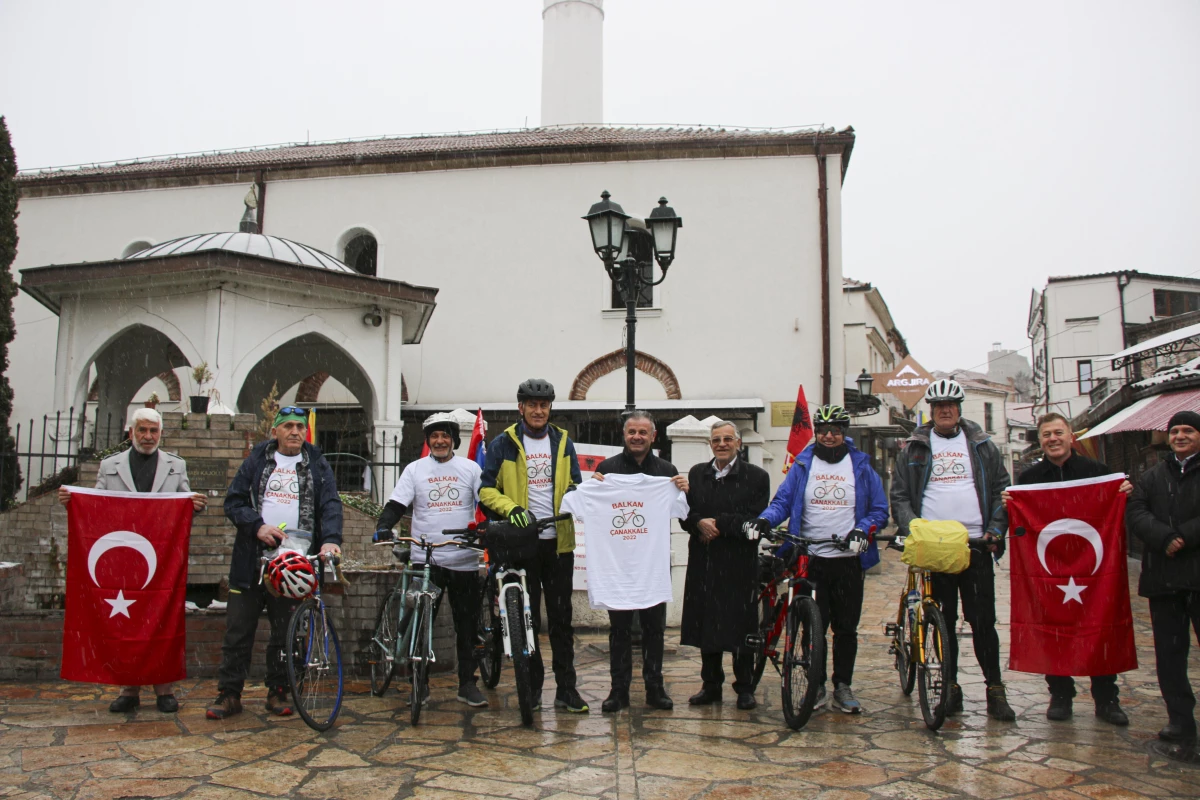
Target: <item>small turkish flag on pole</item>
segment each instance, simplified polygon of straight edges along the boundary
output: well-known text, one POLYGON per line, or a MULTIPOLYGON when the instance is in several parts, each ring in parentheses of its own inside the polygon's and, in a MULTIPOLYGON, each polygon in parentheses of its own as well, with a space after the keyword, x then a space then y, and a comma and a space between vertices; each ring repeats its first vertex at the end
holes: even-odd
POLYGON ((133 685, 168 683, 186 678, 184 609, 188 553, 193 507, 189 493, 143 493, 109 492, 69 487, 66 599, 61 677, 68 680, 110 684, 133 685))
POLYGON ((1125 476, 1118 474, 1082 480, 1008 487, 1010 529, 1025 528, 1025 536, 1011 538, 1011 640, 1010 669, 1037 674, 1091 676, 1120 673, 1137 668, 1129 590, 1124 525, 1125 495, 1118 490, 1125 476))

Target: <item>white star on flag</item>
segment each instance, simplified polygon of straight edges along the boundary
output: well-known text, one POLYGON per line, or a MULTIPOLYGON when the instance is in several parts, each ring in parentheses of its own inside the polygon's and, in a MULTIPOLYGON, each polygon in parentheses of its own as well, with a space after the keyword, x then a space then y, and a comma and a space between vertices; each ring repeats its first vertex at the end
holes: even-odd
POLYGON ((104 600, 112 606, 112 611, 110 614, 110 618, 120 614, 130 618, 130 614, 128 612, 128 608, 137 600, 126 600, 123 595, 123 591, 119 590, 117 598, 104 600))
POLYGON ((1067 585, 1059 585, 1056 587, 1064 592, 1063 604, 1072 601, 1078 602, 1082 604, 1081 594, 1088 587, 1085 585, 1080 585, 1076 584, 1072 576, 1067 585))

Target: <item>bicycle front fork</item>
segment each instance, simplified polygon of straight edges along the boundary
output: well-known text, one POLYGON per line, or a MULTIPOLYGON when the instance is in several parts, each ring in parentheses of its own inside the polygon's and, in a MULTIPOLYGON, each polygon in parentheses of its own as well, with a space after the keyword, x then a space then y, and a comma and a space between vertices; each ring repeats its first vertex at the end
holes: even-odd
POLYGON ((499 590, 499 610, 501 621, 501 628, 505 654, 511 659, 512 655, 511 631, 510 625, 515 623, 509 619, 507 608, 507 593, 511 591, 519 591, 522 599, 523 617, 523 623, 525 631, 525 641, 527 650, 531 654, 536 650, 537 644, 534 634, 532 609, 524 570, 511 570, 497 574, 496 578, 499 590), (519 577, 519 582, 504 583, 504 579, 510 575, 519 577))

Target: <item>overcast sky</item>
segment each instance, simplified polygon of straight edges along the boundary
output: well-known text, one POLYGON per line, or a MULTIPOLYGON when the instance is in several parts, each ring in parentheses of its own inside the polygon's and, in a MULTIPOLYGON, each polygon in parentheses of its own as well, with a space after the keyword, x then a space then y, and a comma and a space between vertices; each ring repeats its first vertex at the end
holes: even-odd
MULTIPOLYGON (((978 368, 994 340, 1029 353, 1025 325, 1030 291, 1049 276, 1130 269, 1173 275, 1200 274, 1200 3, 1196 0, 1011 0, 1006 3, 772 0, 605 0, 605 122, 771 127, 852 124, 859 133, 843 194, 844 274, 879 286, 916 358, 929 369, 978 368)), ((258 2, 219 0, 152 2, 0 0, 0 114, 6 115, 21 168, 299 141, 535 126, 540 116, 541 0, 258 2)))

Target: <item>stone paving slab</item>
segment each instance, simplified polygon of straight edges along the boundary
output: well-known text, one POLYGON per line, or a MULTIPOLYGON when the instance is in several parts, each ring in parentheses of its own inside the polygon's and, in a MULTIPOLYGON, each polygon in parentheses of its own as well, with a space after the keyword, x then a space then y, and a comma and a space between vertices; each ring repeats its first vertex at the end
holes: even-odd
MULTIPOLYGON (((1167 761, 1146 750, 1166 718, 1153 673, 1153 652, 1145 600, 1133 599, 1140 668, 1120 677, 1122 700, 1133 722, 1127 729, 1114 728, 1094 718, 1084 679, 1072 722, 1052 723, 1045 719, 1046 691, 1042 677, 1006 672, 1010 701, 1020 716, 1015 723, 998 723, 984 715, 983 684, 965 631, 962 642, 966 711, 934 734, 925 730, 915 698, 902 695, 886 652, 883 622, 891 618, 904 569, 892 552, 868 579, 854 687, 867 712, 856 717, 831 711, 817 712, 803 731, 792 732, 783 724, 777 676, 765 677, 756 711, 739 712, 732 703, 699 708, 686 706, 686 698, 700 688, 698 652, 676 645, 664 664, 668 688, 678 705, 671 713, 645 709, 636 690, 631 710, 609 717, 598 712, 608 688, 606 641, 590 633, 577 642, 580 688, 595 710, 587 716, 553 710, 553 686, 548 687, 532 729, 520 726, 509 670, 487 709, 472 710, 456 702, 452 676, 435 676, 432 702, 416 729, 410 725, 404 697, 394 691, 375 699, 362 682, 351 683, 338 725, 324 735, 309 730, 299 718, 271 718, 264 711, 265 689, 247 689, 244 714, 222 723, 204 719, 203 708, 217 694, 212 681, 186 681, 179 686, 180 714, 160 715, 150 702, 131 715, 111 715, 106 710, 116 688, 54 682, 0 684, 0 798, 79 800, 121 798, 185 798, 189 800, 247 800, 266 797, 455 800, 624 800, 633 798, 719 800, 776 796, 846 800, 943 800, 947 798, 1082 800, 1200 798, 1200 769, 1167 761)), ((1007 618, 1007 570, 1002 564, 997 579, 1001 619, 1007 618)), ((1200 683, 1199 646, 1190 661, 1194 682, 1200 683)), ((1002 647, 1007 654, 1008 626, 1001 625, 1002 647)))

